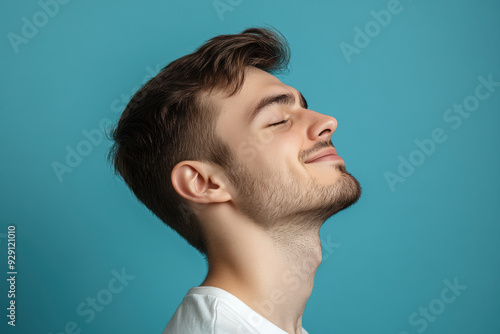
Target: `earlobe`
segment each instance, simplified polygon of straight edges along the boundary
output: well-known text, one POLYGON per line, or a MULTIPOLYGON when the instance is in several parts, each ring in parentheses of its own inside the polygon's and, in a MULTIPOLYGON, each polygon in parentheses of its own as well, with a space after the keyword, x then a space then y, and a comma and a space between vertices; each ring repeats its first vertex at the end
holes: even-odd
POLYGON ((171 175, 171 181, 174 188, 181 196, 191 201, 198 203, 222 202, 227 201, 232 197, 223 187, 213 173, 212 168, 206 164, 198 161, 182 161, 173 168, 171 175))

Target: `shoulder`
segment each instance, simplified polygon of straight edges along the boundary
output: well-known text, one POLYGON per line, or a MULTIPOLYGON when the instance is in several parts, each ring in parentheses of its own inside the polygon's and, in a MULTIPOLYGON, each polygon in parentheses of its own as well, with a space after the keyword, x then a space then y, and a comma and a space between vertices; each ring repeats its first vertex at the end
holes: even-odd
MULTIPOLYGON (((179 306, 163 332, 163 334, 182 334, 186 333, 195 334, 257 334, 261 333, 274 334, 287 334, 285 332, 257 313, 232 294, 219 288, 202 286, 204 287, 195 287, 190 289, 179 306)), ((308 334, 304 329, 302 334, 308 334)))
POLYGON ((224 291, 220 289, 209 287, 196 287, 190 289, 179 306, 163 332, 163 334, 168 334, 189 333, 196 334, 200 333, 207 334, 222 334, 226 333, 239 334, 249 334, 254 332, 245 331, 244 323, 246 322, 245 315, 242 311, 237 303, 224 291))

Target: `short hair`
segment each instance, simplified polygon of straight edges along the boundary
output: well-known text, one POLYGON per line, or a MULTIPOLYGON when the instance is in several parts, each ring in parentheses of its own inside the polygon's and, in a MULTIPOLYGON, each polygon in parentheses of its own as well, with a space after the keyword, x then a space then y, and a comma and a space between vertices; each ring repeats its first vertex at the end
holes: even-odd
POLYGON ((227 93, 228 97, 237 93, 243 84, 245 67, 252 66, 270 73, 281 72, 288 67, 290 52, 286 39, 275 28, 249 28, 238 34, 216 36, 209 40, 195 51, 170 63, 136 92, 124 110, 116 126, 111 133, 111 138, 114 142, 108 154, 108 159, 113 163, 115 172, 120 175, 138 199, 165 223, 176 231, 205 256, 207 249, 206 239, 191 203, 176 192, 171 181, 171 172, 176 164, 185 160, 193 160, 216 163, 225 168, 229 168, 233 156, 229 147, 216 133, 217 108, 203 97, 201 93, 209 93, 216 89, 227 93))

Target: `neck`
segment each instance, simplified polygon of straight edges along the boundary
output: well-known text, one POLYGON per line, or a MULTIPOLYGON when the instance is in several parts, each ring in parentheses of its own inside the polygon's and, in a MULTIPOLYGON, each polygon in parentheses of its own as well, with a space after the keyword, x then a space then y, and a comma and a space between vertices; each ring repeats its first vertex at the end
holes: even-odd
POLYGON ((238 221, 225 219, 224 222, 211 220, 211 231, 207 231, 207 237, 210 242, 207 254, 209 269, 207 277, 201 285, 218 287, 234 295, 255 311, 285 331, 290 334, 302 333, 302 317, 307 301, 311 295, 316 271, 322 259, 321 245, 319 234, 320 223, 303 222, 303 225, 297 222, 280 224, 280 228, 265 230, 246 218, 239 217, 238 221), (223 233, 212 233, 216 230, 225 232, 223 233))

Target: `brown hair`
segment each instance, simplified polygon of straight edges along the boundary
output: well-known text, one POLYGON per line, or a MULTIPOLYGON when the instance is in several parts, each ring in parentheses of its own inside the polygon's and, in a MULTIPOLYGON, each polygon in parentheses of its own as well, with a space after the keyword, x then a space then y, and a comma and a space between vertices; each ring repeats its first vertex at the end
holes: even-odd
POLYGON ((144 85, 131 99, 111 135, 114 142, 108 157, 114 164, 115 172, 119 173, 139 200, 164 222, 176 231, 203 254, 206 254, 206 242, 198 220, 189 202, 176 192, 171 182, 171 173, 174 166, 183 160, 195 160, 216 163, 228 169, 232 160, 231 149, 214 133, 218 113, 216 107, 201 97, 201 93, 219 89, 227 92, 228 96, 236 94, 243 84, 245 66, 253 66, 271 73, 287 69, 290 52, 285 38, 277 30, 260 28, 250 28, 239 34, 217 36, 209 40, 195 51, 172 62, 162 69, 159 74, 144 85))

